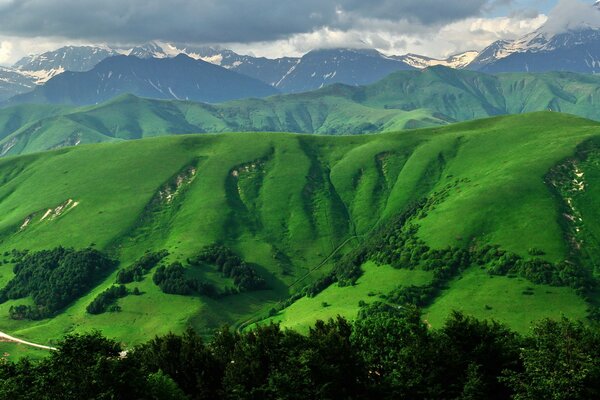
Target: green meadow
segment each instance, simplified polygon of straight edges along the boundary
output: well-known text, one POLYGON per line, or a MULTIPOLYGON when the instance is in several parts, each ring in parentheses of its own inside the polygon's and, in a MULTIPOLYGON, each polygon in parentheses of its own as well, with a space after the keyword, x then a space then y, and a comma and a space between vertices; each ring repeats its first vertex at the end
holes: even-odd
MULTIPOLYGON (((31 299, 8 301, 0 306, 0 330, 30 341, 51 345, 67 333, 97 329, 129 346, 170 331, 180 332, 190 325, 205 335, 223 324, 236 325, 265 318, 272 307, 330 271, 337 260, 415 201, 428 196, 454 182, 460 181, 436 207, 418 220, 418 237, 434 249, 492 244, 526 258, 531 248, 540 249, 548 262, 566 259, 575 250, 565 234, 564 201, 544 180, 552 168, 577 154, 577 148, 600 134, 600 123, 564 114, 545 112, 472 121, 443 127, 358 136, 318 136, 277 133, 241 133, 169 136, 62 148, 58 150, 0 159, 0 253, 0 284, 13 278, 11 249, 35 251, 59 246, 100 249, 121 262, 98 285, 52 318, 39 321, 13 320, 7 315, 11 305, 31 303, 31 299), (202 278, 225 290, 232 282, 210 268, 192 267, 187 263, 203 246, 222 242, 250 263, 267 282, 267 289, 216 298, 164 294, 152 281, 153 270, 141 281, 127 284, 129 289, 138 288, 142 294, 117 300, 122 311, 90 316, 85 308, 99 293, 114 284, 118 268, 130 265, 147 251, 169 250, 166 262, 182 261, 189 274, 202 278), (168 199, 164 194, 169 184, 177 188, 168 199)), ((499 320, 523 332, 533 320, 562 314, 584 320, 589 305, 571 289, 534 285, 519 278, 491 277, 475 268, 453 281, 426 311, 428 321, 435 327, 454 309, 499 320), (521 294, 528 287, 533 288, 533 295, 521 294)), ((331 286, 313 298, 302 298, 273 317, 284 326, 304 330, 316 319, 341 315, 353 319, 359 311, 358 301, 369 303, 399 286, 427 283, 432 272, 401 270, 368 262, 355 286, 331 286)), ((598 230, 597 191, 600 175, 597 164, 582 161, 588 192, 580 194, 582 223, 593 235, 598 230)), ((595 254, 595 247, 582 247, 595 254)))

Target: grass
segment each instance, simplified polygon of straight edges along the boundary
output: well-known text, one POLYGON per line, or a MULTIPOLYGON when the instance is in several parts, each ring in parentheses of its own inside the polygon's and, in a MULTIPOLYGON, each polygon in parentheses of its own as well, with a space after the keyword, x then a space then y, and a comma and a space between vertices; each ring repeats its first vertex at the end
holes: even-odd
POLYGON ((378 266, 371 262, 367 262, 363 267, 364 275, 359 278, 356 285, 343 287, 332 285, 316 296, 311 298, 306 297, 299 300, 275 316, 264 322, 279 322, 282 327, 293 329, 302 332, 307 332, 309 327, 313 325, 316 319, 325 320, 339 316, 352 320, 356 318, 359 310, 359 302, 363 301, 367 304, 383 300, 379 297, 388 293, 399 286, 420 285, 427 284, 432 279, 432 274, 428 272, 395 269, 389 266, 378 266))
POLYGON ((521 333, 527 333, 534 322, 547 318, 556 319, 565 316, 574 319, 585 319, 587 306, 584 300, 576 295, 572 289, 533 284, 523 279, 489 275, 479 268, 473 267, 463 273, 461 277, 452 282, 449 286, 436 300, 434 304, 424 310, 424 316, 431 326, 435 328, 441 327, 451 312, 457 310, 481 319, 493 319, 508 325, 513 329, 521 333))
MULTIPOLYGON (((179 332, 190 325, 205 333, 222 324, 236 324, 267 312, 272 306, 332 268, 331 253, 352 237, 342 252, 417 199, 460 179, 446 200, 419 222, 419 236, 433 248, 491 243, 526 257, 528 248, 540 248, 551 261, 564 258, 568 252, 560 221, 560 201, 543 182, 548 169, 574 154, 578 144, 598 135, 598 123, 562 114, 545 112, 519 116, 500 117, 438 128, 372 135, 335 137, 268 133, 205 135, 183 135, 80 146, 0 160, 0 254, 15 248, 34 251, 62 245, 80 248, 90 246, 107 251, 126 267, 148 250, 169 249, 168 261, 184 261, 206 245, 221 241, 252 263, 268 282, 269 290, 237 295, 218 300, 164 294, 151 282, 152 272, 138 285, 143 294, 118 300, 122 312, 91 316, 84 311, 93 298, 115 282, 116 270, 100 284, 53 319, 34 322, 10 320, 7 315, 11 302, 0 305, 0 326, 13 336, 50 345, 66 333, 98 329, 129 346, 170 330, 179 332), (170 202, 158 202, 150 213, 148 206, 167 183, 171 183, 192 164, 197 172, 170 202), (48 211, 71 199, 78 204, 55 218, 40 219, 48 211), (24 221, 31 216, 30 224, 20 230, 24 221), (327 259, 325 265, 307 274, 327 259)), ((289 318, 307 324, 319 315, 354 315, 364 292, 382 292, 415 274, 384 267, 368 273, 356 288, 330 288, 332 297, 314 302, 304 298, 289 318), (324 301, 331 306, 318 308, 324 301)), ((565 310, 577 309, 583 317, 586 306, 579 298, 566 296, 563 300, 565 310)), ((196 271, 222 288, 231 282, 207 271, 196 271)), ((0 284, 13 276, 10 262, 0 266, 0 284)), ((595 212, 582 210, 585 223, 596 229, 595 212)), ((587 173, 590 189, 600 182, 600 174, 587 173)), ((510 323, 526 324, 530 321, 523 314, 510 323)), ((461 298, 445 307, 462 306, 461 298)), ((594 190, 590 192, 589 204, 595 204, 594 190)), ((509 287, 515 280, 497 280, 509 287)))
POLYGON ((39 359, 46 357, 50 354, 50 350, 39 349, 35 348, 22 344, 18 343, 6 342, 0 342, 0 358, 12 361, 16 361, 24 357, 27 357, 34 360, 39 359))

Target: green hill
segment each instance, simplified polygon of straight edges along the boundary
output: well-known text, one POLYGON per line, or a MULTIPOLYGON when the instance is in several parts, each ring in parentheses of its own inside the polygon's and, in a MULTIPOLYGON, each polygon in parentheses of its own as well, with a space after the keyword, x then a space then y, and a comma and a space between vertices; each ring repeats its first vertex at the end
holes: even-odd
POLYGON ((77 144, 117 141, 175 134, 260 131, 331 134, 354 134, 380 132, 434 126, 492 116, 550 110, 568 113, 600 121, 600 110, 595 104, 599 95, 600 76, 566 73, 529 74, 523 73, 490 75, 474 72, 434 66, 423 71, 404 71, 392 74, 378 83, 363 87, 334 85, 312 92, 259 99, 240 100, 215 105, 178 101, 166 101, 143 99, 130 95, 125 95, 99 105, 81 108, 55 107, 34 105, 0 109, 0 155, 13 155, 40 151, 77 144))
POLYGON ((91 246, 120 261, 120 266, 104 270, 90 289, 52 318, 33 321, 8 316, 11 307, 37 305, 35 286, 0 305, 0 327, 12 335, 47 344, 70 332, 96 328, 128 344, 191 325, 205 332, 224 323, 246 326, 265 317, 273 307, 282 323, 302 329, 315 318, 338 314, 354 317, 360 309, 377 300, 392 304, 402 288, 423 286, 442 277, 447 289, 435 294, 426 309, 427 318, 434 326, 455 307, 481 317, 494 317, 524 331, 532 320, 564 314, 583 320, 599 299, 593 290, 583 290, 574 276, 597 274, 596 261, 599 255, 598 197, 600 189, 599 123, 558 113, 543 112, 520 116, 498 117, 439 128, 373 135, 336 137, 265 133, 172 136, 134 141, 81 146, 0 160, 0 261, 0 285, 15 284, 13 266, 26 248, 31 253, 60 246, 80 248, 91 246), (134 281, 125 285, 134 294, 115 300, 120 311, 91 314, 85 310, 96 297, 118 281, 121 268, 129 268, 148 251, 169 250, 164 261, 150 264, 134 281), (281 301, 327 275, 364 246, 378 251, 368 252, 364 271, 353 286, 332 285, 313 297, 300 298, 286 309, 281 301), (226 258, 213 262, 197 256, 205 246, 217 243, 224 245, 264 281, 265 289, 232 291, 236 277, 249 271, 219 273, 216 264, 227 265, 226 258), (168 265, 180 261, 186 279, 201 279, 223 296, 165 294, 153 281, 159 264, 168 265), (460 271, 449 271, 450 261, 428 262, 443 256, 487 249, 485 245, 498 245, 496 250, 486 250, 484 263, 473 257, 462 263, 460 271), (543 273, 506 268, 512 256, 537 263, 543 273), (416 213, 406 214, 412 203, 424 198, 416 213), (415 255, 402 254, 402 249, 414 248, 415 255), (393 266, 381 265, 388 256, 393 266), (454 253, 444 253, 450 245, 454 253))

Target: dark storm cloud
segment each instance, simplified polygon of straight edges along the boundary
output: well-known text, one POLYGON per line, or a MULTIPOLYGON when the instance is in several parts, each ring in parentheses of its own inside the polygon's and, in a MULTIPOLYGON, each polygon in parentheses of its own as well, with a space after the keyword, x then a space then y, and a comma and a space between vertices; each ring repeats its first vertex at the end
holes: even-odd
POLYGON ((26 37, 43 36, 64 37, 74 39, 133 42, 152 40, 162 40, 192 42, 247 42, 276 40, 293 34, 308 32, 324 27, 339 29, 351 29, 356 21, 362 20, 409 21, 425 25, 434 25, 448 22, 479 14, 498 0, 268 0, 0 0, 0 34, 26 37))
POLYGON ((491 5, 497 3, 497 0, 492 1, 480 0, 458 0, 454 1, 434 0, 383 0, 379 1, 357 0, 348 0, 340 2, 345 10, 358 16, 364 16, 370 18, 389 20, 405 19, 419 22, 428 25, 449 22, 475 15, 487 8, 491 5))

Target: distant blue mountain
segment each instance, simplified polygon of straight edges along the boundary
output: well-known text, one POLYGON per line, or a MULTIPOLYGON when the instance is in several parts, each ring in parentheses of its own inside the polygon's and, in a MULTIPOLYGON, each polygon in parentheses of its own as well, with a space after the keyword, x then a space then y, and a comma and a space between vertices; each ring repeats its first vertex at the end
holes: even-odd
POLYGON ((396 71, 416 69, 402 61, 385 56, 375 50, 339 49, 328 49, 311 51, 298 60, 296 64, 275 84, 276 88, 287 93, 294 93, 312 90, 334 83, 342 83, 350 85, 364 85, 373 83, 396 71))
POLYGON ((263 97, 276 94, 277 90, 271 86, 252 78, 201 60, 196 60, 182 54, 173 58, 156 59, 158 58, 141 59, 134 56, 118 56, 107 58, 87 72, 65 72, 51 79, 31 92, 15 96, 9 100, 7 104, 38 103, 88 105, 100 103, 124 93, 130 93, 140 97, 187 100, 213 103, 236 99, 252 97, 263 97))

